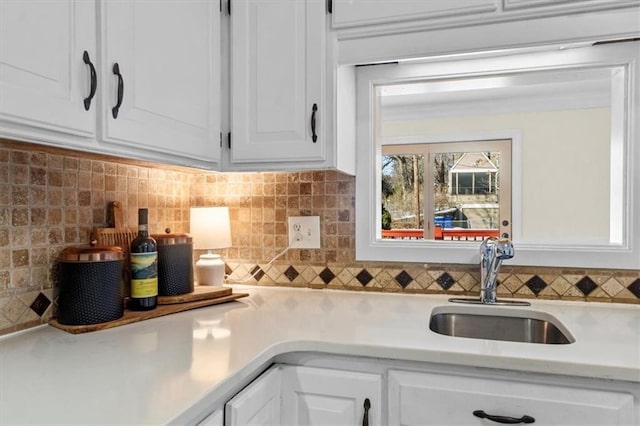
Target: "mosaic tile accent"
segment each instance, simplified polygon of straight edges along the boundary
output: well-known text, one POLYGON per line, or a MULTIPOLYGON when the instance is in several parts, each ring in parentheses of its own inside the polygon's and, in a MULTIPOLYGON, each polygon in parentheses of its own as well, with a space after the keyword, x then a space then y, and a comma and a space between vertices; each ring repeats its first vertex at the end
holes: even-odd
POLYGON ((373 278, 371 274, 365 269, 364 268, 361 272, 356 275, 356 279, 363 285, 361 286, 366 286, 373 278))
POLYGON ((533 277, 525 282, 525 284, 533 293, 537 295, 547 287, 547 285, 544 280, 537 275, 534 275, 533 277))
POLYGON ((590 278, 586 276, 576 283, 576 287, 586 296, 588 296, 594 290, 598 287, 596 283, 590 278))
POLYGON ((319 276, 325 284, 329 284, 335 277, 335 274, 328 268, 324 268, 319 275, 319 276))
POLYGON ((284 275, 290 280, 288 281, 293 281, 297 278, 299 274, 297 270, 292 266, 290 266, 285 270, 284 275))
POLYGON ((395 279, 400 285, 403 289, 407 287, 413 280, 413 279, 410 274, 409 274, 404 270, 397 275, 396 275, 395 279))
POLYGON ((450 288, 455 284, 455 280, 446 272, 445 272, 437 278, 436 281, 444 290, 448 290, 450 288))
POLYGON ((51 302, 43 293, 39 293, 35 300, 30 304, 30 308, 39 316, 42 316, 49 306, 50 306, 51 302))
POLYGON ((632 294, 639 298, 640 298, 640 278, 638 278, 630 284, 627 288, 632 294))
POLYGON ((249 272, 251 272, 251 276, 253 276, 256 281, 260 281, 265 274, 265 272, 257 265, 249 272))

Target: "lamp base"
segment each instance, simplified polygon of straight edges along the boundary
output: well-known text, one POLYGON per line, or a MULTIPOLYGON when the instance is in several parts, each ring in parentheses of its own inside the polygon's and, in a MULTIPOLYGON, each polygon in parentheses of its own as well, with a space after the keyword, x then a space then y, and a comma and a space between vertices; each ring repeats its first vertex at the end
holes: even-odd
POLYGON ((200 285, 221 286, 224 284, 225 264, 221 259, 220 255, 211 253, 207 253, 200 256, 195 265, 196 282, 200 285))

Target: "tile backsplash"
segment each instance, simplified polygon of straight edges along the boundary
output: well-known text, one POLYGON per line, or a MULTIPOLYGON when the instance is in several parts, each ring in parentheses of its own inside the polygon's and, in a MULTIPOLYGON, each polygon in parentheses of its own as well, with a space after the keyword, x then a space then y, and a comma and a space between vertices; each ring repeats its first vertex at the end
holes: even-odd
MULTIPOLYGON (((237 173, 211 173, 183 168, 173 168, 15 142, 0 140, 0 335, 44 323, 55 315, 56 289, 55 279, 56 258, 63 247, 88 243, 91 231, 96 226, 106 226, 108 202, 119 201, 124 209, 126 226, 136 226, 138 207, 148 207, 151 233, 161 233, 168 227, 174 232, 189 232, 189 206, 227 205, 230 209, 233 247, 220 252, 226 261, 229 281, 260 285, 275 285, 354 290, 415 293, 441 293, 477 295, 479 290, 479 273, 477 265, 413 264, 355 262, 355 178, 333 171, 237 173), (270 266, 268 261, 287 246, 287 217, 294 215, 319 215, 321 220, 321 250, 292 249, 270 266)), ((535 298, 640 303, 640 271, 604 270, 504 266, 499 277, 498 293, 503 297, 535 298)))

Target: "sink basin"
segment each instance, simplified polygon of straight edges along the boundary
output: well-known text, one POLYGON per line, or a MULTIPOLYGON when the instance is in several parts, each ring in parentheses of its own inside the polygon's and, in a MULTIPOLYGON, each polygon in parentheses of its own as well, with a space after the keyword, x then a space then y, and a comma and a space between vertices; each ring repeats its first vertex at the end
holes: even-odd
POLYGON ((435 307, 432 312, 429 324, 429 329, 436 333, 449 336, 518 342, 548 344, 569 344, 576 341, 569 331, 553 316, 543 312, 487 306, 468 307, 448 306, 435 307))

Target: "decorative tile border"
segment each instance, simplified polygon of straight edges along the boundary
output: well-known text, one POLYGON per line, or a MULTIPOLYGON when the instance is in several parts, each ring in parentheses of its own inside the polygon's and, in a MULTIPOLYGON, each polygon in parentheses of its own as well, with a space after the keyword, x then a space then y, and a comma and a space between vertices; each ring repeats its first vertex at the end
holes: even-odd
MULTIPOLYGON (((355 265, 318 265, 277 263, 270 266, 266 264, 249 264, 229 261, 227 265, 228 283, 239 283, 262 286, 282 286, 389 292, 462 295, 475 296, 479 294, 479 269, 473 266, 432 265, 429 269, 417 264, 383 264, 371 263, 355 265)), ((632 271, 571 270, 552 268, 509 267, 499 274, 497 290, 499 297, 514 298, 529 298, 607 302, 640 304, 640 272, 632 271)))

